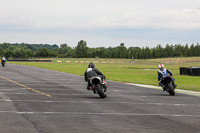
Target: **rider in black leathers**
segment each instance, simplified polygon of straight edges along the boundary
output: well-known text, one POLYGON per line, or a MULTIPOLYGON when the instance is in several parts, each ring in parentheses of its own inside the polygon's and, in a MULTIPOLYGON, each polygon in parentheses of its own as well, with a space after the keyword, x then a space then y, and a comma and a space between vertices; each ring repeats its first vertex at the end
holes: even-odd
POLYGON ((90 82, 90 78, 94 77, 95 76, 100 75, 102 79, 103 77, 104 79, 104 76, 102 72, 100 72, 96 67, 95 69, 95 65, 93 63, 89 63, 88 68, 85 72, 84 74, 85 78, 85 81, 88 82, 87 88, 89 91, 91 86, 90 82))
POLYGON ((6 62, 8 60, 4 57, 2 57, 1 62, 2 63, 6 62))

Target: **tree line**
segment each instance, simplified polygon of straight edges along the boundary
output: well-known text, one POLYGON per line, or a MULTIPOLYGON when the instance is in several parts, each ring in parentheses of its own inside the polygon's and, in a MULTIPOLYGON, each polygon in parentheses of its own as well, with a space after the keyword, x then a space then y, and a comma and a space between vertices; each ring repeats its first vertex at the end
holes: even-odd
POLYGON ((7 58, 11 59, 37 57, 41 57, 50 58, 52 57, 67 58, 117 58, 132 59, 130 58, 137 59, 147 59, 158 58, 179 57, 187 57, 200 56, 200 46, 197 42, 197 44, 192 44, 189 46, 188 44, 184 45, 178 44, 173 45, 173 44, 169 45, 168 43, 165 47, 160 46, 162 45, 156 45, 158 46, 152 48, 148 47, 132 47, 126 48, 123 42, 119 46, 115 47, 111 47, 107 48, 103 47, 91 48, 87 47, 87 45, 86 41, 82 40, 81 41, 80 40, 75 48, 70 47, 66 44, 61 44, 60 47, 56 44, 52 45, 46 44, 28 44, 22 43, 18 44, 18 43, 14 44, 6 43, 0 43, 0 57, 4 56, 7 58))

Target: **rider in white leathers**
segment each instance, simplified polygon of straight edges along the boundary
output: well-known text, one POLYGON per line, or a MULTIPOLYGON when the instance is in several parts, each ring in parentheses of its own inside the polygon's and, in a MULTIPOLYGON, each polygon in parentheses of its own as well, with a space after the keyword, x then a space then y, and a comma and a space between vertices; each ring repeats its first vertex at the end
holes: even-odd
MULTIPOLYGON (((165 87, 162 79, 167 76, 168 76, 168 73, 171 77, 173 75, 171 71, 169 71, 166 67, 165 69, 163 64, 159 64, 158 67, 159 68, 158 73, 158 78, 159 84, 163 89, 164 92, 165 88, 165 87)), ((174 81, 176 79, 172 78, 173 84, 175 88, 177 86, 174 81)))

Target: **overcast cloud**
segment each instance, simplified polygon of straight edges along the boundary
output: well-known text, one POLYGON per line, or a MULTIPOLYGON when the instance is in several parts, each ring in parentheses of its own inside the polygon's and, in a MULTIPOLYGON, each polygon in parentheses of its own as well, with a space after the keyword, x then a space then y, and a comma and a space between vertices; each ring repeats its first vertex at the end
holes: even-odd
POLYGON ((80 40, 86 40, 88 47, 98 47, 102 46, 107 47, 111 46, 112 47, 119 46, 120 43, 125 43, 126 48, 127 47, 141 46, 140 47, 146 46, 153 47, 159 44, 163 45, 170 44, 184 44, 188 43, 188 44, 200 42, 200 0, 118 0, 0 0, 0 43, 6 42, 11 43, 32 43, 55 44, 59 45, 65 43, 72 47, 76 46, 80 40))

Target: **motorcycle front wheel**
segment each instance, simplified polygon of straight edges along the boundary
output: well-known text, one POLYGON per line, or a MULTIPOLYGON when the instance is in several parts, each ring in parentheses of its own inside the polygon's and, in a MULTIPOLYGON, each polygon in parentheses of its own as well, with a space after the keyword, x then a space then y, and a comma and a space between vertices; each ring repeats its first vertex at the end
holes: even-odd
POLYGON ((172 82, 171 82, 167 84, 168 88, 168 93, 172 96, 176 95, 175 94, 174 88, 172 84, 172 82))

